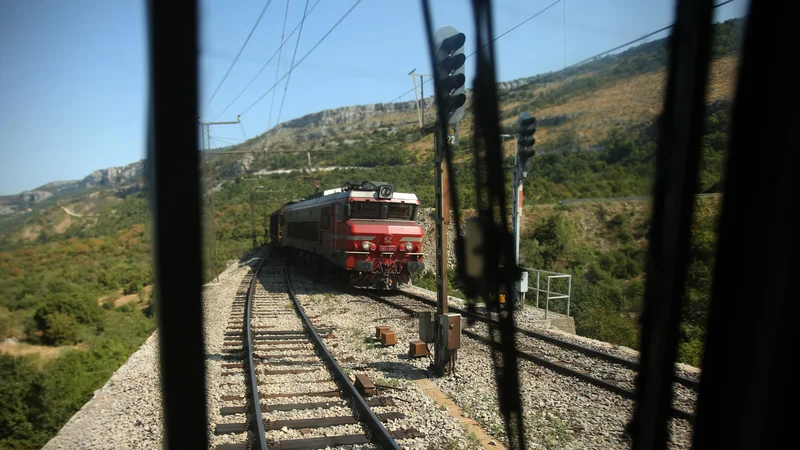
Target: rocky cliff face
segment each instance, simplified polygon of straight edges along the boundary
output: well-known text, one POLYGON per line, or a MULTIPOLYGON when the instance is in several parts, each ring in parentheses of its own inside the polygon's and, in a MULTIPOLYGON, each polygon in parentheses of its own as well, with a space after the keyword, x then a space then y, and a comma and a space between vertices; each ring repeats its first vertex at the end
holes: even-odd
POLYGON ((30 204, 39 202, 47 199, 53 196, 51 192, 39 190, 35 190, 33 191, 24 191, 18 195, 19 199, 24 203, 30 204))
POLYGON ((124 195, 137 191, 140 187, 144 169, 144 160, 142 160, 125 166, 108 168, 95 171, 80 180, 51 182, 31 191, 25 191, 19 194, 6 196, 0 196, 0 215, 7 215, 22 211, 35 204, 62 194, 66 194, 70 191, 87 188, 104 188, 113 189, 115 193, 124 195))
POLYGON ((99 186, 110 187, 114 187, 138 181, 142 178, 144 167, 144 159, 135 163, 120 167, 115 167, 98 170, 93 172, 82 180, 78 182, 79 187, 84 188, 89 188, 99 186))

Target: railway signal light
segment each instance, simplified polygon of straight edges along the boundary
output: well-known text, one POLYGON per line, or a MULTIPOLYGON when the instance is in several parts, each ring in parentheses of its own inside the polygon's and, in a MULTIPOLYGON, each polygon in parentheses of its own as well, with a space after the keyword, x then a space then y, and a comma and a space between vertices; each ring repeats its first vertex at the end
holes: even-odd
POLYGON ((464 68, 465 59, 464 50, 465 35, 451 26, 443 26, 434 35, 434 41, 436 48, 436 63, 435 72, 436 80, 443 98, 437 98, 445 112, 445 122, 449 125, 456 125, 463 117, 465 112, 466 94, 464 68))
POLYGON ((535 117, 531 116, 527 111, 520 114, 517 123, 517 162, 520 167, 524 167, 529 159, 535 155, 534 145, 535 141, 534 135, 536 130, 537 123, 535 117))

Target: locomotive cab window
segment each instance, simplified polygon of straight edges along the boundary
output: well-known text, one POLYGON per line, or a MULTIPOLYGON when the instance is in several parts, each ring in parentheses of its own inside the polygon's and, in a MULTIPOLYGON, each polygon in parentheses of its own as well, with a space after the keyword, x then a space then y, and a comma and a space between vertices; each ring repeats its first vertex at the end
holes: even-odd
POLYGON ((351 208, 350 218, 361 219, 381 219, 381 206, 379 203, 367 202, 353 202, 351 208))
POLYGON ((388 206, 388 214, 387 218, 392 219, 397 219, 412 220, 414 215, 416 205, 397 203, 390 203, 388 206))

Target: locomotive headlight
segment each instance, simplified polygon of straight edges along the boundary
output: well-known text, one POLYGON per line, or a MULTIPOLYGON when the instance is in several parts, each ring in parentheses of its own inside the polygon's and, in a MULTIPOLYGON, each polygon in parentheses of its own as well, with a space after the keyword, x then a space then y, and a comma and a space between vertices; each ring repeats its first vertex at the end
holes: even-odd
POLYGON ((409 242, 405 244, 405 250, 407 251, 411 251, 413 246, 410 242, 409 242))
POLYGON ((370 249, 370 242, 368 241, 363 241, 362 244, 362 249, 365 251, 369 251, 370 249))

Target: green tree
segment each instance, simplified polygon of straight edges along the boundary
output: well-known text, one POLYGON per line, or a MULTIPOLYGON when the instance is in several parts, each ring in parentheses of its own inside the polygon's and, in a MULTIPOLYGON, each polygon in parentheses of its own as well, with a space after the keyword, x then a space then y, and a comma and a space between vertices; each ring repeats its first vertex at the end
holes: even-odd
POLYGON ((77 343, 80 335, 79 324, 75 318, 67 314, 56 312, 42 317, 43 326, 41 328, 43 332, 42 339, 44 343, 52 345, 68 345, 77 343))
POLYGON ((33 421, 34 409, 36 404, 35 397, 35 386, 38 379, 35 368, 28 358, 11 356, 4 354, 0 354, 0 406, 0 448, 25 448, 32 447, 30 440, 40 434, 40 430, 33 421))

